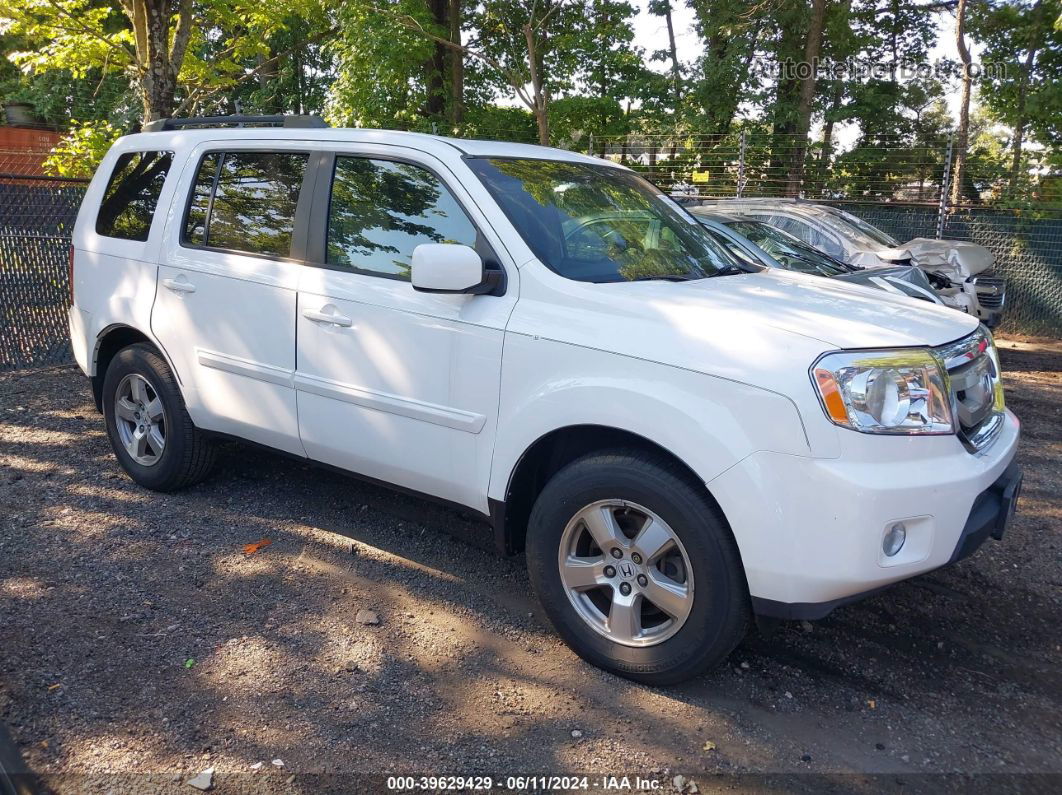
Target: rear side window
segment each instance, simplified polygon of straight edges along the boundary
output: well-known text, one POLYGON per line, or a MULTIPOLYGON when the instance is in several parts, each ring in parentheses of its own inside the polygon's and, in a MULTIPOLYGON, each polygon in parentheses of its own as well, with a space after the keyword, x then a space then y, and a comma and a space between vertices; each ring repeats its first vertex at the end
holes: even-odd
POLYGON ((309 155, 304 153, 276 152, 230 152, 207 154, 200 163, 185 221, 183 239, 186 244, 253 254, 285 257, 290 255, 296 209, 309 155))
POLYGON ((327 264, 351 271, 409 281, 413 249, 423 243, 456 243, 475 247, 477 230, 447 187, 430 171, 412 164, 367 158, 340 156, 336 160, 328 219, 327 264))
POLYGON ((173 153, 168 151, 146 151, 142 152, 130 152, 120 155, 107 185, 96 220, 96 233, 102 236, 137 241, 146 241, 161 191, 173 159, 173 153))

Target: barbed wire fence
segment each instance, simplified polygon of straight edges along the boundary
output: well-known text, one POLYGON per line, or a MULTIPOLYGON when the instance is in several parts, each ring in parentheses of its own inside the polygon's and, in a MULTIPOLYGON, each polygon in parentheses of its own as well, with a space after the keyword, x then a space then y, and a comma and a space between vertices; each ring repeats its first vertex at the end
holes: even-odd
MULTIPOLYGON (((560 146, 631 166, 667 192, 714 199, 794 196, 842 207, 904 241, 919 237, 967 240, 986 246, 995 256, 997 273, 1009 281, 1002 330, 1033 335, 1062 336, 1062 186, 1062 178, 1035 163, 1033 152, 1015 176, 998 157, 994 161, 972 150, 967 165, 969 177, 958 204, 952 204, 947 176, 956 151, 947 137, 913 143, 884 137, 873 144, 843 151, 765 133, 598 136, 586 131, 555 142, 560 146), (799 155, 804 166, 795 173, 792 164, 799 155)), ((69 362, 66 314, 68 295, 67 260, 72 229, 87 181, 34 176, 18 168, 18 173, 0 171, 0 371, 69 362)), ((460 136, 534 143, 533 129, 456 130, 460 136)), ((48 149, 2 153, 44 160, 48 149)))

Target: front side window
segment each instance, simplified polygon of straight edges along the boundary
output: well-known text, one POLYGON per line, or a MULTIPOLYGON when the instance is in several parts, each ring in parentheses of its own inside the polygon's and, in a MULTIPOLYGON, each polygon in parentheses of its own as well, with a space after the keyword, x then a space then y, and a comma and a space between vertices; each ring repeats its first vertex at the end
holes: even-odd
POLYGON ((326 264, 353 271, 409 281, 413 250, 420 244, 437 243, 453 243, 476 247, 477 230, 447 187, 431 172, 419 166, 401 162, 340 155, 336 160, 328 218, 326 264))
POLYGON ((695 279, 730 271, 736 264, 697 222, 652 185, 632 172, 610 166, 576 162, 511 158, 469 158, 465 161, 479 178, 532 251, 548 267, 569 279, 592 282, 613 282, 652 279, 695 279))
POLYGON ((119 156, 106 188, 96 221, 96 233, 103 236, 136 241, 146 241, 148 236, 160 194, 173 159, 173 152, 165 151, 127 152, 119 156))
POLYGON ((208 154, 201 160, 184 225, 184 241, 188 244, 253 254, 285 257, 290 256, 295 214, 308 160, 308 154, 285 152, 228 152, 208 154))

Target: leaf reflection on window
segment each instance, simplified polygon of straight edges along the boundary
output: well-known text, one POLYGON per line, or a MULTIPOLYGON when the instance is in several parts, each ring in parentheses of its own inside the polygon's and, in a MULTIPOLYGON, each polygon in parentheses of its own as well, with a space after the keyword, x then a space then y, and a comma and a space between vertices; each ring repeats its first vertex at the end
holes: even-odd
POLYGON ((327 262, 354 270, 408 280, 413 250, 422 243, 456 243, 475 246, 475 229, 455 199, 441 182, 427 170, 411 164, 357 157, 338 157, 336 163, 329 213, 327 248, 327 262))

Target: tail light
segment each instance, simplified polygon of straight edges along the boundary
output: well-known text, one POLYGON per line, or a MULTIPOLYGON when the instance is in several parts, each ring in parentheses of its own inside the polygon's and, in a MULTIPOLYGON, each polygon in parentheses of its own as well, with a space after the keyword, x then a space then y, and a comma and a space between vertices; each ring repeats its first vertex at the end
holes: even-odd
POLYGON ((75 251, 73 245, 69 246, 68 259, 68 288, 69 298, 71 305, 74 303, 74 259, 75 251))

